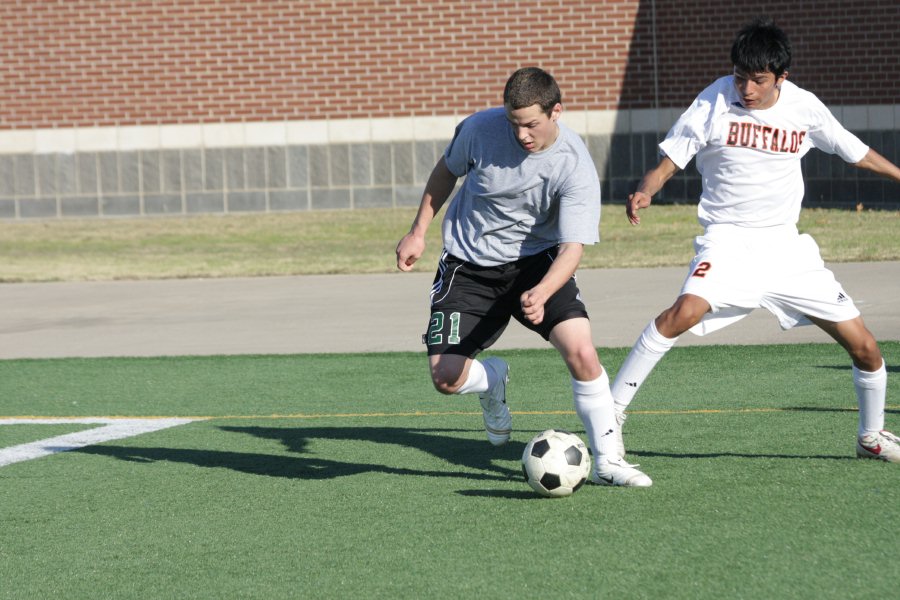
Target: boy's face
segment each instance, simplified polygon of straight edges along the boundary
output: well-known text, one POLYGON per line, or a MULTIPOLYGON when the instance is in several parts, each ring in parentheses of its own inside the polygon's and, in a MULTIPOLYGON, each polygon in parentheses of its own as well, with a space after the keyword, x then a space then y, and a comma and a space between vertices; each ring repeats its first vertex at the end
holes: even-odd
POLYGON ((557 121, 562 111, 562 104, 556 103, 549 116, 542 110, 538 103, 525 108, 515 109, 505 106, 506 113, 516 138, 524 150, 530 153, 539 152, 548 148, 556 141, 559 132, 557 121))
POLYGON ((741 104, 748 109, 768 109, 776 104, 780 91, 780 86, 787 77, 788 73, 784 72, 778 79, 771 71, 752 73, 745 72, 735 66, 734 71, 734 80, 736 88, 741 97, 741 104))

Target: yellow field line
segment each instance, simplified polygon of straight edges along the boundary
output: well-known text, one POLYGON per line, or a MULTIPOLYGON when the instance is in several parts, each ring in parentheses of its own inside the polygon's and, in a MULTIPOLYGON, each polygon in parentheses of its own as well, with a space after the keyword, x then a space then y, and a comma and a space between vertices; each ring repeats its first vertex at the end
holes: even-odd
MULTIPOLYGON (((162 419, 179 418, 199 420, 303 419, 338 418, 424 417, 445 416, 470 416, 481 415, 481 411, 413 411, 409 412, 329 413, 307 413, 256 415, 209 415, 201 416, 179 415, 138 415, 74 416, 30 415, 0 416, 0 420, 8 419, 29 420, 42 420, 53 419, 61 421, 73 421, 91 419, 162 419)), ((762 407, 762 408, 718 409, 652 410, 629 410, 629 415, 642 414, 651 415, 729 414, 790 412, 803 410, 803 407, 793 408, 762 407)), ((532 416, 549 415, 575 415, 573 410, 553 410, 549 411, 510 411, 515 415, 528 415, 532 416)), ((815 410, 857 412, 857 407, 816 407, 815 410)), ((889 406, 885 409, 897 410, 900 406, 889 406)))

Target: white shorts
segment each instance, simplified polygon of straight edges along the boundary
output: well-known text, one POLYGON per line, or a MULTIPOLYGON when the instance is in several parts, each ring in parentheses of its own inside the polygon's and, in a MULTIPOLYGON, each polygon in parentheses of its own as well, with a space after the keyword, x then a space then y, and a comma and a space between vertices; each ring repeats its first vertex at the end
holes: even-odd
POLYGON ((710 225, 702 236, 695 238, 695 256, 681 291, 701 297, 711 305, 711 311, 689 331, 702 336, 737 322, 757 308, 765 308, 775 315, 782 329, 786 330, 798 325, 810 325, 807 315, 833 322, 841 322, 856 318, 860 314, 853 301, 825 266, 816 243, 810 235, 798 233, 795 227, 749 228, 730 225, 710 225))

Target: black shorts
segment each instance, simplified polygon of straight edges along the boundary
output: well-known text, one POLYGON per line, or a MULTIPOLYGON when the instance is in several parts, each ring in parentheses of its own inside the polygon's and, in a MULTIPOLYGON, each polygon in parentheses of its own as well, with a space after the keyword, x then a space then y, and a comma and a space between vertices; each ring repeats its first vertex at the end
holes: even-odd
POLYGON ((493 267, 482 267, 462 260, 445 252, 441 258, 431 291, 431 316, 427 332, 422 336, 429 355, 456 354, 472 357, 495 343, 513 317, 526 327, 549 339, 550 332, 558 323, 573 318, 588 317, 585 306, 581 300, 574 276, 546 302, 542 323, 535 325, 526 320, 521 310, 520 297, 543 279, 555 259, 558 249, 555 247, 510 263, 493 267))

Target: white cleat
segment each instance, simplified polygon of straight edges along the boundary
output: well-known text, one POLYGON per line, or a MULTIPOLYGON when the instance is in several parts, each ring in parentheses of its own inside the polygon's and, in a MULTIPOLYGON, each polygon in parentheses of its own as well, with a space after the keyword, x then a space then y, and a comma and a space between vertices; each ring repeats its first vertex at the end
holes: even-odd
POLYGON ((884 430, 874 433, 865 434, 857 438, 856 453, 859 458, 868 458, 890 462, 900 462, 900 438, 888 431, 884 430))
POLYGON ((652 480, 645 474, 636 468, 640 465, 632 465, 617 457, 611 458, 601 458, 597 463, 590 476, 591 482, 598 485, 632 487, 652 487, 652 480))
POLYGON ((483 419, 488 440, 495 446, 503 445, 509 441, 511 432, 511 415, 506 403, 506 387, 508 380, 509 368, 506 362, 498 358, 491 357, 482 361, 483 366, 495 374, 495 383, 493 387, 480 394, 479 398, 483 409, 483 419))

